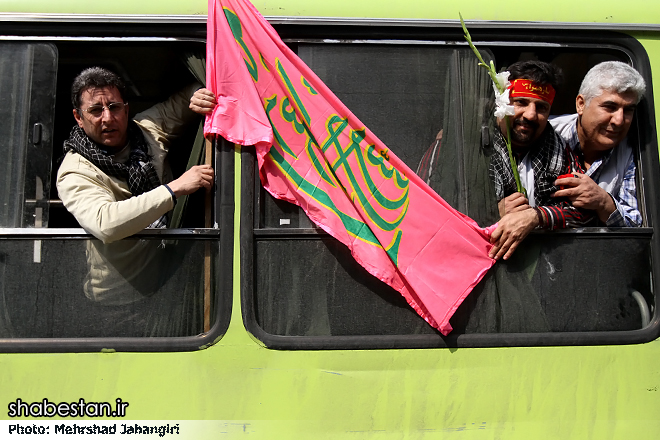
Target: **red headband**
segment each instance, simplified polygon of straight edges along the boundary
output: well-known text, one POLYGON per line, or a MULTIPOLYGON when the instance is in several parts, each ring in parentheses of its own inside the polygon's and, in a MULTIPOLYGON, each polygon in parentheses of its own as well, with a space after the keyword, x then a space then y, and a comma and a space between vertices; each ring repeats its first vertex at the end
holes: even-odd
POLYGON ((510 88, 511 92, 510 93, 511 98, 524 97, 540 99, 552 105, 555 95, 555 91, 551 84, 542 85, 527 79, 517 79, 512 82, 510 88))

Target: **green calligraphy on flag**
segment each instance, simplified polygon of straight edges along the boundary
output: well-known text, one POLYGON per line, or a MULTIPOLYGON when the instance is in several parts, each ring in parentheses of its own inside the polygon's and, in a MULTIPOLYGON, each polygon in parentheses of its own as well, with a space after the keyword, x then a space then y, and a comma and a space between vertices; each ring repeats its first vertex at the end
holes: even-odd
MULTIPOLYGON (((398 228, 407 213, 409 201, 409 180, 389 164, 387 152, 377 152, 373 144, 362 147, 366 134, 366 129, 354 129, 350 127, 347 119, 333 113, 324 124, 328 135, 321 145, 310 130, 312 120, 302 98, 280 60, 276 58, 273 64, 287 96, 281 97, 275 94, 263 99, 264 109, 273 130, 275 145, 270 148, 268 156, 290 182, 309 197, 335 214, 349 234, 369 244, 383 247, 396 265, 403 232, 398 228), (341 169, 348 180, 343 186, 354 205, 369 218, 374 225, 384 231, 393 232, 391 242, 384 247, 366 223, 347 214, 337 207, 330 194, 320 187, 310 182, 308 176, 302 177, 293 164, 301 159, 295 151, 296 139, 288 136, 286 140, 277 127, 289 123, 295 136, 300 136, 310 163, 317 176, 333 188, 341 181, 336 175, 341 169), (402 192, 393 199, 387 197, 372 178, 371 170, 375 171, 385 180, 390 181, 402 192), (380 213, 384 210, 390 212, 400 211, 393 220, 388 220, 380 213), (332 164, 327 161, 331 148, 336 158, 332 164), (342 146, 340 139, 347 139, 347 145, 342 146), (318 158, 317 152, 326 156, 318 158), (285 156, 290 157, 291 163, 285 156)), ((243 38, 242 24, 234 12, 224 7, 225 14, 235 40, 244 52, 244 62, 254 82, 259 84, 259 75, 254 57, 243 38)), ((312 99, 319 95, 305 77, 301 75, 300 83, 312 99)), ((259 53, 259 60, 266 71, 270 72, 268 61, 259 53)))
MULTIPOLYGON (((270 156, 289 180, 296 185, 298 189, 306 194, 313 199, 333 212, 340 220, 349 234, 365 242, 373 245, 382 246, 367 224, 346 214, 338 209, 331 197, 324 191, 318 187, 312 184, 299 174, 294 168, 275 147, 271 147, 269 154, 270 156)), ((395 232, 392 242, 384 248, 391 259, 396 265, 398 260, 398 252, 402 236, 402 231, 398 228, 395 232)))
POLYGON ((243 39, 243 32, 242 25, 239 18, 234 12, 227 8, 222 9, 235 39, 248 58, 248 60, 244 60, 250 74, 255 82, 258 81, 258 74, 257 65, 253 57, 243 39))

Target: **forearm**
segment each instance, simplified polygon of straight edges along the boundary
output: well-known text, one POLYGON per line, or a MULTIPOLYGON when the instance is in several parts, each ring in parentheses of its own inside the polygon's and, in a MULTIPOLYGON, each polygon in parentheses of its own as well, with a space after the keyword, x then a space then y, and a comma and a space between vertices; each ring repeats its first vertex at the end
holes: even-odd
POLYGON ((607 226, 614 227, 636 227, 641 226, 643 222, 641 214, 638 208, 636 185, 636 166, 632 160, 631 164, 626 171, 624 179, 616 197, 610 196, 615 206, 615 210, 604 221, 607 226))
POLYGON ((191 97, 194 93, 201 85, 196 82, 187 86, 171 96, 165 101, 137 114, 134 119, 142 128, 146 130, 159 142, 168 147, 172 139, 181 134, 185 129, 188 124, 198 118, 199 116, 189 108, 189 102, 191 97))
POLYGON ((89 214, 84 216, 81 226, 105 243, 109 243, 125 238, 143 230, 173 208, 174 204, 171 193, 162 185, 146 193, 122 201, 102 203, 90 208, 89 214))
POLYGON ((636 200, 633 206, 630 204, 614 200, 616 208, 604 222, 608 227, 637 227, 642 226, 643 223, 641 214, 638 210, 636 200))
POLYGON ((85 175, 70 173, 59 177, 57 184, 58 191, 65 206, 85 230, 105 243, 109 243, 132 235, 146 228, 164 214, 173 208, 174 203, 171 194, 164 186, 160 186, 139 196, 117 201, 117 196, 107 187, 85 175))

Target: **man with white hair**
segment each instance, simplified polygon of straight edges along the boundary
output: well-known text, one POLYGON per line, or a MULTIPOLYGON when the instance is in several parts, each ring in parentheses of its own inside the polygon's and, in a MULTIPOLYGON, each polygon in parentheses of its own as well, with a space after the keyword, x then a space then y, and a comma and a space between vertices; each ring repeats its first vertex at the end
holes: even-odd
POLYGON ((560 178, 554 184, 563 188, 556 192, 553 197, 568 197, 574 206, 595 211, 600 222, 610 227, 629 227, 642 225, 642 217, 638 209, 635 178, 636 168, 633 152, 626 139, 637 105, 645 93, 645 82, 636 70, 622 62, 612 61, 601 63, 593 67, 584 78, 576 98, 576 114, 557 117, 550 121, 555 129, 566 141, 587 173, 573 173, 574 177, 560 178))

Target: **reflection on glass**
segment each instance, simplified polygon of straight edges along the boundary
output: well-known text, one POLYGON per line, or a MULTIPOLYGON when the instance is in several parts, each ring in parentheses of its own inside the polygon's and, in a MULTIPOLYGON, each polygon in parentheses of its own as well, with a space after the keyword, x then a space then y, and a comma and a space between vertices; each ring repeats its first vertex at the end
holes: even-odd
MULTIPOLYGON (((43 93, 54 89, 56 77, 56 50, 53 45, 27 43, 3 42, 0 46, 0 135, 0 155, 3 159, 0 168, 0 227, 6 228, 21 227, 48 227, 48 205, 52 151, 52 138, 46 130, 52 125, 52 116, 55 98, 53 93, 43 93)), ((35 245, 35 257, 38 250, 35 245)))
MULTIPOLYGON (((635 289, 643 294, 648 303, 652 304, 650 280, 650 250, 647 238, 616 238, 603 240, 546 234, 529 237, 511 260, 497 264, 467 298, 451 320, 455 334, 498 333, 573 332, 631 330, 642 328, 640 309, 632 294, 635 289)), ((408 306, 401 295, 369 274, 353 260, 345 247, 334 240, 263 240, 257 246, 255 309, 258 324, 268 333, 277 335, 302 336, 376 335, 438 334, 408 306)))
MULTIPOLYGON (((190 336, 203 333, 203 297, 204 287, 203 264, 206 245, 202 240, 188 240, 130 239, 107 245, 95 240, 42 240, 42 263, 33 263, 33 242, 26 240, 0 240, 0 292, 1 298, 0 331, 3 338, 23 338, 152 337, 190 336)), ((213 298, 216 268, 213 267, 209 281, 213 298)))

